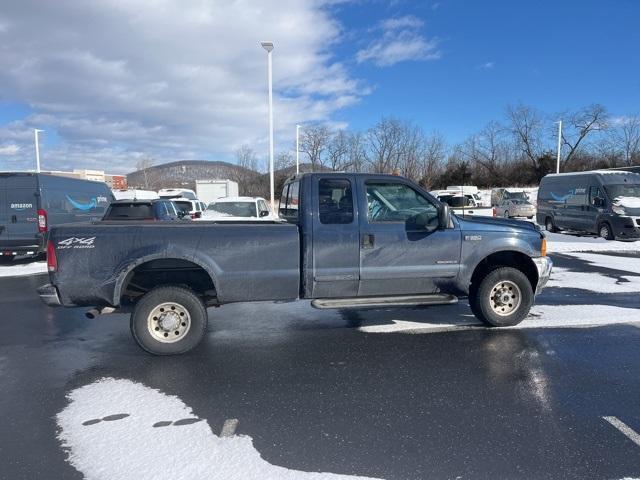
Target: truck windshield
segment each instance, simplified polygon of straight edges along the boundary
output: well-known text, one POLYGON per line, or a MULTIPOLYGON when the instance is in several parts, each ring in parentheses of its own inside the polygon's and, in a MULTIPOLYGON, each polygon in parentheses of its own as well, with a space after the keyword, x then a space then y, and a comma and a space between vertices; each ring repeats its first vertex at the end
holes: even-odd
POLYGON ((244 217, 257 217, 255 202, 219 202, 210 204, 207 210, 211 212, 229 216, 244 217))
POLYGON ((609 196, 614 203, 621 199, 633 198, 640 202, 640 184, 614 184, 612 185, 605 185, 605 188, 609 196))

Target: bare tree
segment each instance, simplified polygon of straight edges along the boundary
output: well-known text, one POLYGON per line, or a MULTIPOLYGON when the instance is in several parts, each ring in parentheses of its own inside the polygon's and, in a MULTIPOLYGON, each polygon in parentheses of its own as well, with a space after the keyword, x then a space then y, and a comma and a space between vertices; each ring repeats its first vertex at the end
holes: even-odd
POLYGON ((542 114, 533 108, 522 104, 515 106, 507 106, 506 115, 510 123, 509 128, 514 138, 517 147, 530 164, 534 170, 538 171, 540 166, 539 160, 543 153, 544 148, 543 143, 543 124, 542 114))
POLYGON ((406 124, 399 120, 392 118, 383 118, 375 125, 368 130, 366 135, 367 147, 367 159, 371 170, 376 173, 391 173, 399 169, 401 160, 403 153, 404 139, 406 132, 406 124))
POLYGON ((488 177, 484 183, 495 185, 503 184, 506 180, 507 173, 507 166, 511 158, 511 149, 506 137, 508 131, 497 122, 492 121, 482 130, 468 139, 463 146, 461 153, 472 166, 479 167, 488 177))
POLYGON ((332 135, 327 146, 327 166, 334 171, 341 171, 349 169, 351 167, 350 150, 350 139, 348 134, 343 130, 339 130, 334 134, 332 135))
POLYGON ((563 162, 565 165, 569 163, 586 139, 594 132, 605 130, 608 128, 608 115, 604 106, 597 104, 593 104, 577 112, 568 115, 568 119, 563 122, 562 144, 569 148, 563 162))
POLYGON ((300 139, 300 151, 307 155, 312 166, 313 170, 315 170, 324 164, 324 153, 330 140, 330 130, 325 126, 308 126, 302 129, 302 133, 300 139))
POLYGON ((237 165, 246 169, 256 171, 257 173, 258 167, 258 162, 257 157, 253 149, 244 143, 243 145, 238 148, 235 153, 237 165))
POLYGON ((136 169, 143 172, 144 178, 144 189, 150 189, 150 180, 148 174, 148 169, 154 165, 154 162, 152 158, 147 155, 136 162, 136 169))
POLYGON ((422 153, 422 174, 419 181, 422 186, 428 189, 433 188, 436 177, 442 168, 445 159, 447 147, 445 137, 436 131, 424 138, 422 153))
POLYGON ((626 117, 619 120, 610 131, 609 140, 613 149, 621 155, 624 165, 629 166, 636 164, 640 164, 640 117, 636 115, 632 116, 626 117))

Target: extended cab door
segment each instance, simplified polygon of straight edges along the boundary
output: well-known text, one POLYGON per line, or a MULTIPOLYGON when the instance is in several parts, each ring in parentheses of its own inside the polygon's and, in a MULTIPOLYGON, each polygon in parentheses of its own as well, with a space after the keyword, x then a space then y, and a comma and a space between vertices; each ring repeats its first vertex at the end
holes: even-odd
POLYGON ((461 234, 458 227, 438 229, 438 205, 434 199, 426 195, 401 178, 381 177, 377 179, 369 177, 358 177, 360 234, 360 273, 359 296, 382 295, 425 294, 437 292, 442 285, 453 281, 458 273, 460 264, 461 234), (416 226, 425 221, 430 228, 416 226), (422 222, 415 222, 419 214, 422 222))
POLYGON ((359 279, 359 229, 357 209, 355 207, 355 188, 353 177, 348 175, 342 176, 331 175, 326 177, 313 177, 311 199, 313 199, 312 242, 313 298, 329 298, 352 297, 357 296, 359 279))

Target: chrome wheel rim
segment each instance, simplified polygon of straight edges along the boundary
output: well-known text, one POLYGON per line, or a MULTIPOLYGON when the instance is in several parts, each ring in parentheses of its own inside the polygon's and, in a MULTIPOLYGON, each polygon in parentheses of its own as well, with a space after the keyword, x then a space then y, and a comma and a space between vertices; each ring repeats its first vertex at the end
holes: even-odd
POLYGON ((191 325, 191 320, 188 310, 180 304, 173 302, 166 302, 155 306, 148 316, 147 324, 150 335, 156 340, 162 343, 173 343, 182 340, 187 334, 191 325))
POLYGON ((491 289, 490 296, 490 305, 493 312, 500 316, 509 316, 519 308, 522 300, 522 296, 520 288, 512 281, 505 280, 499 282, 491 289))
POLYGON ((607 239, 609 236, 609 231, 607 226, 602 226, 600 229, 600 236, 605 239, 607 239))
POLYGON ((504 214, 504 218, 509 218, 509 214, 508 211, 505 211, 504 214))

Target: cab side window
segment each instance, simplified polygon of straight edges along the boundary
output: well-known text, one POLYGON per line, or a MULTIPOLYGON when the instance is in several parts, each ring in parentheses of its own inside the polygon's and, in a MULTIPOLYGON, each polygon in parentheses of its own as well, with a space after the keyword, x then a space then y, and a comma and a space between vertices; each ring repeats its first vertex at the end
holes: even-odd
POLYGON ((386 222, 411 222, 419 215, 426 216, 426 223, 433 223, 438 221, 438 211, 436 206, 428 199, 407 185, 399 183, 367 182, 366 187, 368 214, 369 223, 386 222))
POLYGON ((326 179, 319 179, 319 194, 318 199, 319 217, 321 224, 349 224, 353 222, 354 216, 354 209, 351 182, 346 179, 326 179))

